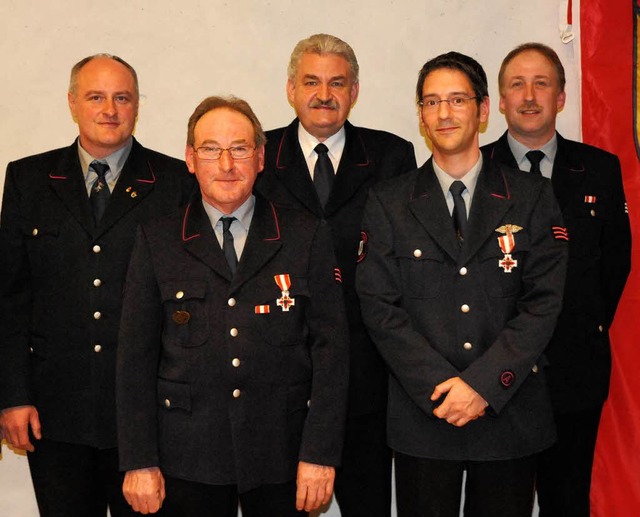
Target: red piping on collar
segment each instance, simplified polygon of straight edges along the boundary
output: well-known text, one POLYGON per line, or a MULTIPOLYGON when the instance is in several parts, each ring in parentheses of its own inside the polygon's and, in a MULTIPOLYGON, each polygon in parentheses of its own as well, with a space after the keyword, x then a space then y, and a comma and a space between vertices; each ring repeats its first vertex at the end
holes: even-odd
POLYGON ((186 242, 195 238, 200 237, 200 234, 195 234, 189 237, 186 237, 185 233, 186 229, 186 223, 189 211, 191 207, 191 203, 187 205, 183 219, 182 232, 182 238, 183 242, 186 242))

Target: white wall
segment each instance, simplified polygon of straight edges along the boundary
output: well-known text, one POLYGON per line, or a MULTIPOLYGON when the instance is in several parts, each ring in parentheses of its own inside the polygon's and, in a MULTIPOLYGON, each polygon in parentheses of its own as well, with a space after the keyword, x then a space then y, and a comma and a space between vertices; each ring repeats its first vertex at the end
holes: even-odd
MULTIPOLYGON (((92 0, 61 0, 57 1, 1 0, 0 5, 0 53, 4 79, 0 85, 0 182, 4 182, 4 171, 8 161, 71 143, 77 132, 66 107, 66 92, 71 65, 85 56, 102 51, 120 55, 137 69, 143 96, 136 136, 144 145, 178 157, 183 156, 187 119, 198 102, 207 95, 232 93, 248 100, 267 129, 287 124, 294 116, 285 96, 286 64, 295 42, 315 32, 329 32, 349 41, 357 54, 361 69, 360 97, 350 119, 354 124, 390 130, 414 142, 419 164, 430 155, 419 132, 413 95, 418 72, 425 61, 444 51, 457 50, 475 57, 484 65, 491 82, 492 116, 481 143, 493 141, 506 127, 498 111, 496 75, 503 56, 520 42, 538 40, 556 48, 568 72, 567 105, 559 120, 559 130, 567 137, 579 139, 578 37, 567 46, 560 41, 558 29, 561 0, 540 0, 534 4, 505 0, 431 0, 264 0, 260 1, 138 0, 99 2, 92 0)), ((36 515, 25 458, 5 449, 0 464, 0 515, 7 517, 32 517, 36 515)), ((335 504, 327 515, 338 515, 335 504)), ((574 0, 574 14, 577 21, 578 2, 574 0)))

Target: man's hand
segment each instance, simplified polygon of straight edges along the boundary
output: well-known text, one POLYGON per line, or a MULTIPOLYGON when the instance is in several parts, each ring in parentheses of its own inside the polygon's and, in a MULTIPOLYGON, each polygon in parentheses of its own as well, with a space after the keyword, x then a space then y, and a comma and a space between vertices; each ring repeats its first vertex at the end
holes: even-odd
POLYGON ((297 481, 296 507, 298 511, 303 510, 307 512, 312 511, 329 502, 333 493, 333 489, 335 476, 335 467, 325 466, 308 463, 301 461, 298 466, 297 481))
POLYGON ((159 467, 151 467, 126 472, 123 484, 123 493, 126 500, 134 510, 143 514, 155 513, 159 511, 165 498, 165 487, 164 478, 159 467))
POLYGON ((22 449, 32 452, 36 449, 31 442, 29 436, 29 426, 31 428, 33 435, 37 440, 41 439, 41 426, 37 410, 34 406, 16 406, 18 407, 6 408, 0 412, 0 436, 7 440, 8 443, 15 448, 22 449))
POLYGON ((441 405, 433 411, 435 416, 446 421, 454 426, 461 427, 485 414, 485 409, 489 403, 484 399, 472 388, 459 377, 455 377, 447 380, 436 386, 430 398, 434 401, 440 398, 442 395, 447 394, 441 405))

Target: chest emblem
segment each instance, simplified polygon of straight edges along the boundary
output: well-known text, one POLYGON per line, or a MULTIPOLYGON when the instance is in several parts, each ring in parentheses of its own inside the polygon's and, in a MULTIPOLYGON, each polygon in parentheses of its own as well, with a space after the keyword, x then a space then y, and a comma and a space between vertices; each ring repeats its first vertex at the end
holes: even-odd
POLYGON ((496 229, 495 231, 503 234, 497 238, 500 248, 504 254, 504 257, 498 261, 498 266, 503 269, 504 273, 511 273, 514 268, 518 266, 518 261, 512 258, 511 254, 516 244, 514 234, 522 230, 523 228, 517 225, 511 224, 506 224, 496 229))
POLYGON ((284 312, 289 312, 291 307, 295 306, 295 299, 289 296, 289 290, 291 286, 291 282, 289 274, 281 274, 279 275, 275 275, 274 279, 276 283, 281 290, 282 296, 276 300, 276 304, 281 307, 284 312))

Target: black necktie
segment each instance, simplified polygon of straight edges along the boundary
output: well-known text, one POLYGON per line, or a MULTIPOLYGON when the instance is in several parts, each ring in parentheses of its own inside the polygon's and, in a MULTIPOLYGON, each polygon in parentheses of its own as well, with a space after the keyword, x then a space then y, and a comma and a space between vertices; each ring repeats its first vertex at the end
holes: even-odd
POLYGON ((222 248, 232 274, 235 274, 238 262, 238 261, 234 245, 234 238, 230 231, 230 227, 232 223, 237 218, 233 217, 222 217, 221 219, 223 226, 223 244, 222 248))
POLYGON ((109 201, 110 193, 108 185, 105 176, 109 169, 109 165, 107 164, 96 161, 92 161, 90 167, 98 176, 91 188, 90 201, 92 206, 95 224, 97 225, 102 217, 109 201))
POLYGON ((332 164, 328 154, 328 149, 325 144, 320 143, 314 149, 318 156, 314 170, 314 184, 321 204, 324 208, 330 194, 334 178, 334 172, 332 164))
POLYGON ((544 152, 537 150, 533 150, 526 153, 526 157, 531 164, 530 172, 536 174, 541 175, 540 164, 541 161, 545 156, 544 152))
POLYGON ((465 202, 462 196, 462 192, 467 188, 462 181, 456 180, 451 185, 449 189, 453 197, 454 205, 452 213, 452 217, 457 237, 460 245, 462 245, 465 233, 467 221, 467 215, 465 202))

